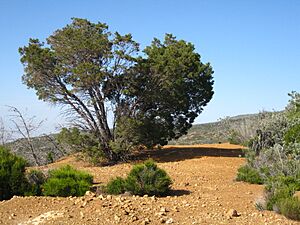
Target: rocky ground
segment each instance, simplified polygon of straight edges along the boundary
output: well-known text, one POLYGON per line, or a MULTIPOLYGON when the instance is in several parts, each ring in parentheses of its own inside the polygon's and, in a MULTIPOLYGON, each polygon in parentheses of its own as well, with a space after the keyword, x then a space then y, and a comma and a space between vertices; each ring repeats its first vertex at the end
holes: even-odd
MULTIPOLYGON (((237 156, 241 154, 238 146, 222 145, 213 146, 202 146, 176 148, 175 146, 160 150, 159 154, 151 152, 144 153, 144 157, 151 157, 158 161, 158 165, 167 171, 173 180, 172 191, 169 196, 160 198, 148 196, 111 196, 89 192, 83 197, 56 198, 46 197, 15 197, 10 200, 0 202, 0 224, 36 225, 41 224, 76 224, 80 225, 89 224, 185 224, 251 224, 255 225, 266 224, 300 224, 275 213, 267 211, 258 211, 255 206, 255 202, 263 195, 263 186, 244 183, 235 181, 236 171, 246 160, 237 156)), ((107 167, 91 167, 84 163, 77 161, 75 157, 69 157, 56 163, 39 168, 45 170, 57 167, 66 164, 71 164, 78 168, 85 170, 93 174, 95 183, 105 183, 114 176, 126 176, 132 165, 128 163, 107 167)))

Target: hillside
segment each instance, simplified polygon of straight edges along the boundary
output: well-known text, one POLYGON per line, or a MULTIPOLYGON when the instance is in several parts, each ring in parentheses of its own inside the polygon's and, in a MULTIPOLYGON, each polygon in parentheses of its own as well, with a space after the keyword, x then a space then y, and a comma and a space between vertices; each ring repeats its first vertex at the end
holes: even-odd
POLYGON ((219 143, 228 142, 235 138, 232 131, 235 131, 245 139, 248 139, 254 136, 257 128, 261 119, 261 114, 247 114, 245 115, 240 115, 232 117, 227 117, 226 119, 216 122, 200 124, 193 125, 193 126, 188 132, 188 133, 177 140, 172 141, 168 144, 202 144, 219 143))
MULTIPOLYGON (((247 115, 241 115, 233 117, 229 117, 223 120, 217 122, 193 125, 191 129, 188 132, 188 134, 183 136, 177 140, 170 141, 169 144, 171 145, 178 144, 182 145, 205 144, 217 143, 232 142, 233 137, 231 137, 232 133, 231 131, 234 130, 246 138, 250 138, 254 135, 259 123, 261 119, 260 114, 249 114, 247 115)), ((70 150, 66 150, 60 146, 55 140, 54 135, 44 136, 33 138, 33 144, 35 148, 40 164, 44 165, 50 162, 51 163, 50 154, 54 161, 70 153, 70 150)), ((28 161, 30 165, 36 165, 33 157, 31 152, 27 146, 26 148, 26 142, 23 138, 16 141, 8 144, 11 150, 18 155, 22 156, 28 161)))

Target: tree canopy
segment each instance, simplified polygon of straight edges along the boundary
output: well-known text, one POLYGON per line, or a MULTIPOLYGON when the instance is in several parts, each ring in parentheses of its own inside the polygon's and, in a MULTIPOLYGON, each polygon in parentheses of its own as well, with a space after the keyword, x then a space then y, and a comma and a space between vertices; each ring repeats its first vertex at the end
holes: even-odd
POLYGON ((186 133, 196 118, 211 99, 213 95, 213 70, 209 63, 202 63, 200 55, 196 53, 193 45, 183 40, 177 40, 172 34, 166 34, 164 41, 155 38, 152 43, 141 52, 138 43, 133 40, 131 34, 122 35, 117 32, 113 33, 108 30, 108 26, 103 23, 92 23, 85 19, 73 18, 72 23, 56 31, 47 39, 46 44, 36 39, 30 39, 28 45, 19 49, 25 73, 22 77, 24 84, 35 90, 39 99, 58 105, 64 106, 67 117, 71 117, 76 125, 92 134, 99 142, 99 148, 109 160, 118 160, 118 149, 128 150, 131 146, 144 145, 150 147, 158 144, 163 145, 173 138, 177 138, 186 133), (113 115, 111 128, 109 126, 109 114, 113 115))

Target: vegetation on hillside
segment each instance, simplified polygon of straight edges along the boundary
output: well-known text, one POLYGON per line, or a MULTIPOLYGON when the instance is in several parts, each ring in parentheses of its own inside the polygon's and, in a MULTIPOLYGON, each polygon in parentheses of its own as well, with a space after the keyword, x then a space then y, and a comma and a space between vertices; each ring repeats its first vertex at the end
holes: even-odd
POLYGON ((183 136, 176 140, 173 140, 168 143, 172 144, 183 144, 187 145, 196 144, 206 144, 230 142, 232 144, 248 145, 248 141, 256 135, 256 131, 259 127, 261 121, 272 116, 273 113, 269 112, 262 112, 255 114, 241 115, 233 117, 228 117, 218 120, 220 121, 210 123, 200 124, 193 125, 186 135, 183 136))
POLYGON ((252 183, 265 183, 265 202, 259 202, 259 208, 274 210, 283 214, 289 218, 299 220, 300 200, 294 196, 295 192, 300 191, 300 143, 299 139, 300 119, 300 94, 295 92, 290 93, 291 99, 285 111, 279 114, 274 114, 270 119, 262 121, 261 127, 258 131, 256 136, 251 142, 250 149, 247 155, 247 164, 238 170, 237 179, 252 183))

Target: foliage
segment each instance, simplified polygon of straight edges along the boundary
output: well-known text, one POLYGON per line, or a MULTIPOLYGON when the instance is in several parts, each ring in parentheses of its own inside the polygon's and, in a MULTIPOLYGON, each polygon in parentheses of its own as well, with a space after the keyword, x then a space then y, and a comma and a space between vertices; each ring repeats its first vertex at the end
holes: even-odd
POLYGON ((278 206, 279 212, 288 218, 291 219, 300 221, 300 201, 298 198, 294 197, 290 197, 288 198, 282 199, 278 202, 278 206))
POLYGON ((126 180, 124 180, 124 179, 120 177, 117 177, 113 179, 106 185, 106 192, 110 194, 114 194, 115 195, 124 193, 126 190, 125 188, 126 180))
POLYGON ((246 145, 249 139, 252 138, 255 134, 255 128, 257 124, 260 119, 260 115, 255 116, 251 117, 251 121, 246 115, 246 117, 238 118, 232 117, 234 118, 227 117, 220 119, 218 126, 219 126, 219 131, 222 132, 222 135, 226 135, 227 139, 226 141, 230 142, 232 144, 246 145))
POLYGON ((9 150, 5 149, 6 148, 0 146, 0 200, 4 200, 9 199, 14 195, 23 195, 26 190, 28 187, 28 183, 25 176, 25 171, 26 161, 22 158, 15 155, 9 152, 9 150))
POLYGON ((275 145, 274 147, 261 151, 259 155, 251 160, 249 158, 249 162, 248 165, 255 169, 259 171, 261 176, 265 179, 266 181, 268 177, 275 177, 283 175, 286 176, 295 176, 300 170, 300 165, 298 160, 293 158, 289 153, 293 150, 290 148, 283 147, 279 145, 275 145))
POLYGON ((100 145, 96 138, 93 135, 86 132, 80 130, 76 127, 71 127, 73 128, 63 128, 60 132, 56 137, 57 140, 61 146, 62 146, 69 151, 74 152, 79 152, 79 151, 83 153, 87 159, 87 160, 96 165, 99 164, 104 157, 103 152, 100 151, 100 145))
POLYGON ((146 195, 144 194, 152 195, 156 195, 160 196, 166 194, 170 190, 170 186, 172 182, 170 178, 165 171, 157 167, 153 160, 148 160, 142 164, 135 165, 130 172, 127 178, 126 177, 126 182, 125 186, 127 191, 129 191, 134 194, 139 195, 146 195))
POLYGON ((289 127, 284 136, 284 140, 286 144, 296 143, 300 143, 300 123, 298 124, 296 124, 290 127, 289 127))
POLYGON ((45 182, 46 180, 46 176, 39 170, 30 170, 26 175, 27 179, 29 183, 29 187, 25 194, 25 195, 40 196, 42 195, 42 186, 45 182))
POLYGON ((170 186, 172 182, 170 178, 164 170, 157 167, 156 163, 152 160, 148 160, 143 163, 135 165, 132 169, 128 175, 126 179, 118 177, 112 180, 108 183, 106 187, 106 191, 111 194, 120 194, 128 191, 136 195, 154 195, 161 196, 166 194, 170 190, 170 186))
MULTIPOLYGON (((300 95, 295 92, 290 93, 291 99, 284 112, 276 113, 272 113, 270 117, 262 121, 260 129, 252 142, 253 143, 252 148, 247 155, 247 170, 252 171, 260 176, 265 184, 265 205, 266 209, 278 211, 289 218, 299 220, 299 215, 300 204, 298 199, 293 198, 294 193, 300 190, 300 140, 299 136, 300 128, 300 95)), ((240 168, 238 176, 240 175, 240 170, 244 171, 244 168, 240 168)))
POLYGON ((133 40, 130 34, 122 35, 117 32, 113 33, 108 30, 108 25, 101 23, 92 23, 87 20, 74 18, 70 24, 61 29, 57 30, 48 38, 46 45, 37 39, 30 39, 28 46, 19 49, 21 60, 25 68, 25 72, 22 78, 25 85, 35 90, 39 99, 53 104, 65 106, 66 114, 78 127, 94 136, 99 144, 98 151, 101 151, 106 158, 113 161, 119 160, 124 148, 125 152, 133 145, 154 146, 158 144, 163 145, 173 138, 178 138, 187 132, 196 118, 211 99, 213 95, 213 70, 209 63, 202 63, 200 55, 195 52, 195 48, 192 44, 176 38, 170 34, 166 35, 164 41, 154 39, 151 45, 145 48, 139 57, 139 44, 133 40), (108 113, 113 115, 113 129, 108 128, 108 113), (124 134, 128 128, 135 131, 128 136, 124 134))
POLYGON ((270 177, 266 184, 266 191, 267 209, 270 210, 274 210, 274 209, 278 210, 278 203, 283 199, 292 197, 295 192, 300 190, 300 170, 299 173, 295 176, 283 176, 270 177))
POLYGON ((44 183, 43 188, 43 194, 47 196, 60 196, 64 197, 69 196, 80 196, 84 195, 87 190, 89 190, 90 187, 93 181, 93 177, 89 174, 85 172, 76 170, 74 169, 70 166, 66 166, 59 169, 54 170, 50 171, 50 175, 46 182, 44 183))
POLYGON ((238 170, 238 172, 236 180, 239 181, 244 181, 253 184, 262 184, 263 182, 263 181, 258 171, 246 165, 241 167, 238 170))
POLYGON ((53 163, 54 162, 53 153, 52 152, 48 152, 47 157, 47 162, 49 163, 53 163))

